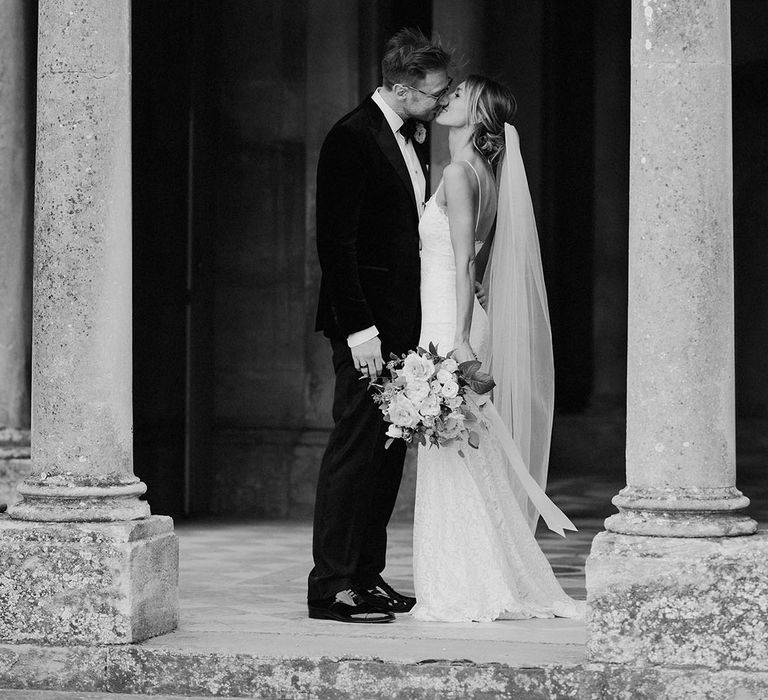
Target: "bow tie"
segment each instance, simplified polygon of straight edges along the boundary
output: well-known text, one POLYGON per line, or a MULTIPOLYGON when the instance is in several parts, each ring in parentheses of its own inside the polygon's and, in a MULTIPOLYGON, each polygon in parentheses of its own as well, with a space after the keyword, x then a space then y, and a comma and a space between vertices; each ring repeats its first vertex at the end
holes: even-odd
POLYGON ((398 130, 400 134, 404 137, 406 143, 413 138, 417 128, 418 121, 414 119, 405 120, 398 130))

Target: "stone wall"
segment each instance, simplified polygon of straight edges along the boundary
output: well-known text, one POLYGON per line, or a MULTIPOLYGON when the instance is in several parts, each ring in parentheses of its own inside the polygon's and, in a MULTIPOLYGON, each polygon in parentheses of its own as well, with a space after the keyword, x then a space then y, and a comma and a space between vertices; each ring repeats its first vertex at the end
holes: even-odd
MULTIPOLYGON (((261 517, 303 517, 311 515, 316 475, 329 428, 333 378, 327 341, 312 332, 318 276, 314 239, 314 172, 318 149, 330 125, 376 86, 380 45, 393 29, 409 23, 384 1, 365 18, 349 3, 340 3, 333 14, 324 5, 308 2, 287 13, 277 6, 261 17, 260 31, 272 38, 275 49, 264 51, 260 40, 245 44, 242 35, 253 19, 244 5, 222 22, 222 40, 228 48, 220 62, 222 141, 218 180, 214 292, 211 511, 247 513, 261 517)), ((487 0, 479 4, 434 2, 432 21, 443 39, 457 50, 456 80, 473 71, 500 76, 514 87, 521 105, 519 120, 531 185, 539 213, 556 328, 556 350, 560 359, 560 403, 567 407, 586 405, 591 381, 590 270, 580 271, 578 261, 592 259, 589 138, 581 146, 584 158, 557 148, 551 138, 566 142, 592 122, 588 98, 577 118, 556 107, 566 99, 546 85, 546 77, 573 91, 591 94, 594 18, 591 14, 575 17, 525 3, 501 4, 487 0), (555 33, 558 59, 547 58, 545 47, 555 33), (578 219, 578 234, 558 235, 578 219), (571 66, 587 60, 577 77, 571 66), (571 177, 554 177, 553 172, 565 169, 571 177), (575 208, 563 199, 576 196, 575 208), (472 17, 477 31, 466 30, 472 17), (579 39, 572 37, 574 21, 579 39), (578 318, 579 326, 567 329, 578 318)), ((574 430, 566 419, 556 437, 553 453, 563 471, 588 473, 593 449, 583 430, 574 430)), ((406 470, 395 517, 409 518, 412 513, 415 475, 412 463, 406 470)), ((435 128, 433 156, 438 171, 445 154, 440 145, 445 136, 435 128)), ((622 440, 607 450, 620 455, 622 440)))

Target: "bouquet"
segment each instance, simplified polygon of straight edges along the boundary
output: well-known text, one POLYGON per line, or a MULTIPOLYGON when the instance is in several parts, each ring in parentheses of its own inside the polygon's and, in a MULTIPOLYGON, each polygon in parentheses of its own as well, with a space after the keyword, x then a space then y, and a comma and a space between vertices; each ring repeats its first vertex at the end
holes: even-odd
POLYGON ((376 392, 373 397, 390 426, 387 431, 388 440, 385 447, 389 447, 395 439, 402 439, 410 445, 415 444, 440 446, 459 440, 474 448, 479 447, 479 438, 476 428, 482 424, 477 401, 478 396, 489 392, 496 385, 490 375, 480 371, 481 362, 477 360, 457 363, 450 352, 444 357, 439 355, 436 347, 430 342, 428 351, 418 347, 399 357, 393 354, 386 366, 389 376, 383 375, 370 383, 376 392))

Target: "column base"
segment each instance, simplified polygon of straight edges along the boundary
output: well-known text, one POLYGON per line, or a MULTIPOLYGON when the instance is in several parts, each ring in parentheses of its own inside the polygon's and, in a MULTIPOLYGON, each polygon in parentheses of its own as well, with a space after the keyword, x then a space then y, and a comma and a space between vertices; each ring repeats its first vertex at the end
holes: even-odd
POLYGON ((657 665, 663 667, 697 666, 721 669, 767 672, 768 665, 768 534, 762 533, 749 537, 708 539, 632 536, 603 532, 595 538, 586 566, 587 605, 587 661, 638 666, 657 665))
POLYGON ((135 478, 122 484, 116 479, 105 484, 85 485, 77 484, 72 476, 66 474, 46 475, 33 474, 17 487, 21 500, 7 509, 9 514, 14 519, 45 522, 100 522, 123 521, 147 518, 151 515, 149 504, 138 498, 146 492, 146 485, 135 478))
POLYGON ((655 488, 627 486, 611 502, 621 511, 605 520, 606 530, 621 534, 646 536, 702 538, 707 537, 728 537, 754 534, 757 530, 757 523, 741 511, 751 503, 736 487, 710 488, 655 488))
POLYGON ((104 523, 33 523, 13 520, 0 515, 0 640, 18 643, 35 642, 46 644, 85 645, 133 643, 175 630, 178 620, 178 544, 171 517, 155 516, 139 521, 104 523))
POLYGON ((685 537, 689 538, 742 536, 754 534, 757 530, 757 522, 744 514, 719 512, 685 511, 670 511, 631 509, 622 508, 621 512, 606 519, 605 528, 610 531, 619 534, 660 537, 685 537))
POLYGON ((18 500, 17 487, 31 472, 30 448, 30 438, 28 430, 20 430, 5 428, 0 428, 0 505, 14 503, 18 500))

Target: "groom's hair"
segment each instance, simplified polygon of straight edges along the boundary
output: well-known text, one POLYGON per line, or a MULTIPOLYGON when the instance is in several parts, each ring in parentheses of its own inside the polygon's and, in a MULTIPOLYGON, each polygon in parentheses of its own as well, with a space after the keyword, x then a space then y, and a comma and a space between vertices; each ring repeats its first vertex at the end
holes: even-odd
POLYGON ((419 29, 405 28, 399 31, 388 40, 381 63, 383 85, 390 90, 394 84, 399 83, 409 85, 416 80, 423 79, 427 72, 443 70, 447 71, 451 63, 451 53, 443 48, 438 37, 428 38, 419 29))

